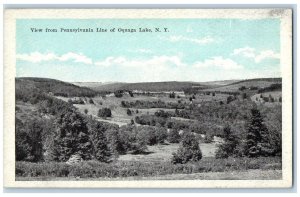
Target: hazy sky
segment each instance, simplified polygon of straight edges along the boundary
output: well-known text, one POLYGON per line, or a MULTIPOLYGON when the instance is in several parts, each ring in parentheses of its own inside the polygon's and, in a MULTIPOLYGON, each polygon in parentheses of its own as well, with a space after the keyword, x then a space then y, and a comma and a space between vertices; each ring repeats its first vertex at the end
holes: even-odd
POLYGON ((208 81, 232 79, 241 79, 263 77, 280 77, 280 21, 276 19, 244 20, 230 19, 127 19, 75 20, 55 20, 27 19, 17 21, 16 49, 17 57, 16 65, 17 77, 44 77, 57 79, 65 81, 106 82, 112 81, 129 82, 162 81, 208 81), (118 32, 119 28, 128 29, 151 28, 153 33, 146 33, 139 32, 129 33, 118 32), (61 28, 70 29, 85 28, 92 28, 94 32, 77 33, 71 32, 61 32, 61 28), (30 28, 43 29, 43 32, 33 33, 30 28), (45 32, 45 28, 56 29, 59 32, 45 32), (108 32, 95 32, 97 28, 107 29, 108 32), (161 32, 153 32, 156 28, 160 28, 161 32), (168 32, 163 32, 164 28, 168 28, 168 32), (115 27, 115 32, 109 31, 115 27))

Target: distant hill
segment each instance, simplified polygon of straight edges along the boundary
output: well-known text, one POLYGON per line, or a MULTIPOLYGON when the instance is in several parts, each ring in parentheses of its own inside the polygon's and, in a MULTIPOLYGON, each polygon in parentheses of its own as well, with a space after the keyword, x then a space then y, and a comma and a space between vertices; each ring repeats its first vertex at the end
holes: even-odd
POLYGON ((239 88, 243 86, 244 86, 247 88, 254 87, 258 87, 258 89, 263 88, 265 88, 273 84, 277 84, 275 83, 281 84, 282 82, 282 78, 257 78, 255 79, 251 79, 236 81, 232 83, 216 87, 207 89, 204 91, 224 91, 233 92, 238 91, 239 88))
POLYGON ((73 84, 53 79, 43 78, 23 77, 21 78, 17 78, 15 79, 16 83, 16 92, 21 91, 27 90, 31 90, 32 91, 34 89, 39 90, 46 93, 50 93, 50 92, 57 96, 86 96, 88 97, 95 96, 99 93, 86 87, 80 87, 73 84))
POLYGON ((119 90, 128 90, 155 91, 181 91, 185 89, 192 88, 196 88, 201 89, 213 87, 215 86, 194 82, 184 82, 170 81, 168 82, 151 82, 131 83, 110 83, 102 84, 104 83, 86 82, 81 83, 75 82, 74 84, 87 87, 99 92, 103 91, 107 91, 112 92, 119 90))
POLYGON ((74 82, 73 84, 77 85, 81 87, 87 87, 95 91, 100 92, 113 92, 119 90, 123 89, 121 88, 127 83, 115 82, 110 83, 94 82, 74 82))

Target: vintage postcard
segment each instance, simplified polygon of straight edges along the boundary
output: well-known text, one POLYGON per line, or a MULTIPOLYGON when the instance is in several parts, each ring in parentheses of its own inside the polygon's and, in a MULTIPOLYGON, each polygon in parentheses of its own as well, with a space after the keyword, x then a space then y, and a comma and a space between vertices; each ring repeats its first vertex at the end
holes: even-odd
POLYGON ((9 9, 5 10, 4 59, 5 98, 4 109, 4 175, 5 187, 58 188, 264 188, 286 188, 292 186, 292 9, 270 9, 9 9))

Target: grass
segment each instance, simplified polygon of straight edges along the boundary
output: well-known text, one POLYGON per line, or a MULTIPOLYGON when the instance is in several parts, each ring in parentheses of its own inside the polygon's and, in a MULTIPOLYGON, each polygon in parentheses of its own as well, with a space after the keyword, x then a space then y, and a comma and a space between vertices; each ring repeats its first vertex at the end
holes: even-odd
MULTIPOLYGON (((148 146, 148 154, 142 155, 134 155, 130 154, 122 155, 119 158, 120 161, 129 161, 148 162, 159 162, 163 161, 165 162, 169 162, 171 161, 172 153, 177 151, 179 144, 161 144, 153 146, 148 146)), ((217 147, 215 143, 211 143, 207 144, 205 143, 201 143, 200 146, 201 152, 202 150, 203 157, 214 157, 217 147)))
POLYGON ((122 181, 141 180, 278 180, 282 179, 282 170, 246 170, 248 171, 243 171, 221 172, 206 172, 202 173, 184 174, 173 174, 161 175, 153 177, 148 177, 138 176, 128 177, 106 178, 108 177, 100 178, 91 178, 69 177, 17 177, 16 180, 19 181, 117 181, 124 180, 122 181))
MULTIPOLYGON (((241 158, 233 158, 221 159, 209 158, 207 157, 197 162, 175 165, 169 162, 160 161, 156 162, 121 161, 117 161, 110 163, 103 163, 95 161, 86 161, 72 166, 65 163, 51 162, 36 163, 24 162, 16 162, 16 177, 37 177, 46 179, 63 177, 68 178, 84 178, 88 179, 107 178, 138 177, 151 177, 168 176, 181 176, 199 173, 226 172, 227 174, 230 172, 235 173, 237 180, 241 178, 237 173, 237 171, 246 172, 249 170, 266 171, 270 170, 275 171, 281 170, 282 166, 280 157, 241 158)), ((218 178, 217 174, 215 177, 218 178)))

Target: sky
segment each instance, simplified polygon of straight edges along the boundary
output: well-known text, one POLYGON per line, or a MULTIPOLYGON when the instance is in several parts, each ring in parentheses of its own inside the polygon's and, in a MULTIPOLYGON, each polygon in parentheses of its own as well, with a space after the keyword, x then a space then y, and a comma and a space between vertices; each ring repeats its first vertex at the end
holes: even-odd
POLYGON ((280 56, 280 19, 257 19, 253 20, 237 19, 54 19, 18 19, 16 25, 16 77, 40 77, 51 78, 71 82, 146 82, 169 81, 193 81, 198 82, 222 80, 273 77, 281 77, 280 56), (94 32, 66 32, 66 29, 90 29, 94 32), (139 28, 152 30, 152 32, 139 32, 139 28), (107 29, 107 32, 96 32, 96 28, 107 29), (32 32, 31 28, 42 29, 42 32, 32 32), (46 32, 46 28, 58 30, 56 32, 46 32), (126 29, 135 29, 137 32, 124 32, 126 29), (155 32, 155 28, 159 28, 160 32, 155 32))

